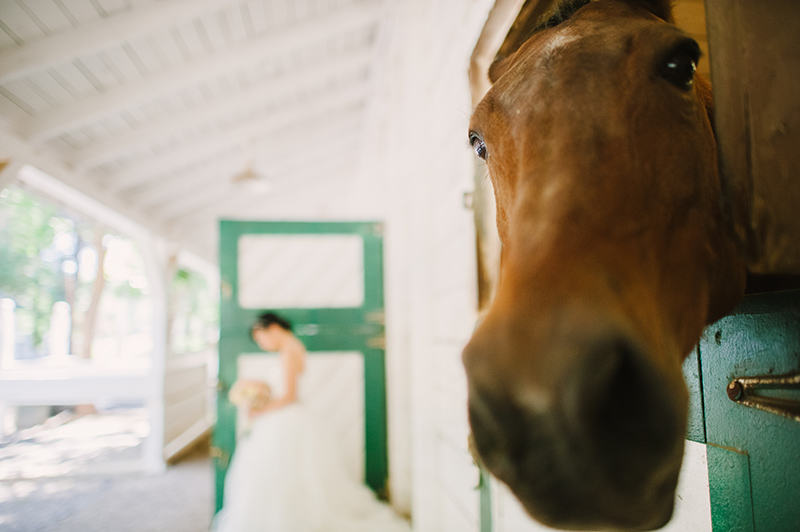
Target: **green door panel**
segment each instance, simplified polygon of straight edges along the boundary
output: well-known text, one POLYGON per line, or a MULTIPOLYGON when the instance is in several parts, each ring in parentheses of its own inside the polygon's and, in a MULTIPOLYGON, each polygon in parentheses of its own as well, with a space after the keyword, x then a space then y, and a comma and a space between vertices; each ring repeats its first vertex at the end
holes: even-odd
POLYGON ((491 477, 489 472, 480 466, 479 488, 479 507, 480 525, 479 532, 493 532, 492 508, 491 477))
POLYGON ((751 496, 750 467, 748 455, 736 450, 723 448, 713 445, 707 445, 707 452, 708 468, 715 473, 709 478, 709 486, 712 515, 712 523, 715 531, 738 532, 754 532, 752 501, 751 496))
MULTIPOLYGON (((772 376, 795 373, 800 369, 800 290, 748 296, 733 314, 708 327, 700 345, 704 405, 709 462, 709 478, 712 500, 712 521, 715 532, 729 532, 733 522, 738 528, 746 525, 747 506, 752 508, 752 528, 741 528, 758 532, 800 532, 800 421, 740 404, 728 397, 727 387, 732 380, 745 377, 772 376)), ((799 390, 786 389, 769 393, 800 401, 799 390)))
POLYGON ((236 445, 236 407, 227 400, 227 393, 237 378, 237 359, 241 354, 261 352, 249 334, 251 327, 258 315, 265 310, 239 307, 238 257, 240 237, 244 235, 358 235, 363 243, 363 262, 364 289, 362 305, 350 308, 273 308, 292 322, 297 336, 305 345, 311 357, 317 352, 343 351, 358 352, 363 356, 364 386, 364 417, 365 481, 373 490, 382 495, 386 493, 388 473, 388 455, 386 410, 382 225, 375 222, 260 222, 222 221, 220 227, 220 272, 221 278, 218 405, 218 418, 213 437, 212 454, 214 458, 216 479, 216 511, 222 506, 225 474, 236 445))

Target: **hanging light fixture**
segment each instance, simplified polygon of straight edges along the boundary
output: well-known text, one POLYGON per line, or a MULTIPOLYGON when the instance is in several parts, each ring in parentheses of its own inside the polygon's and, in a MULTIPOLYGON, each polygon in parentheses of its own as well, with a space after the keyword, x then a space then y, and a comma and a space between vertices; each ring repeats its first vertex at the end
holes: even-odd
POLYGON ((267 193, 271 188, 271 182, 266 176, 254 170, 252 164, 248 164, 243 170, 233 175, 232 180, 234 186, 247 189, 249 191, 257 193, 267 193))
POLYGON ((249 192, 262 194, 268 192, 271 188, 271 182, 267 176, 258 172, 254 168, 254 151, 253 140, 251 139, 247 146, 246 157, 247 162, 244 169, 232 176, 232 181, 233 185, 239 188, 247 189, 249 192))

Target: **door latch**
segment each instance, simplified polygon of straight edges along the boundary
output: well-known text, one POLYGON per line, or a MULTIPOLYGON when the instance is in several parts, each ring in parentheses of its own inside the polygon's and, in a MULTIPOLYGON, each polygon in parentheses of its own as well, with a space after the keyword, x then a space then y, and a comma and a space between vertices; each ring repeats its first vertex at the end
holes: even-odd
POLYGON ((786 417, 800 422, 800 400, 778 395, 767 395, 763 393, 768 390, 787 391, 800 391, 800 373, 772 376, 743 377, 732 380, 728 385, 726 391, 729 398, 736 403, 786 417))
POLYGON ((223 469, 227 468, 230 458, 230 454, 224 450, 213 445, 210 449, 210 456, 217 459, 217 463, 220 468, 223 469))

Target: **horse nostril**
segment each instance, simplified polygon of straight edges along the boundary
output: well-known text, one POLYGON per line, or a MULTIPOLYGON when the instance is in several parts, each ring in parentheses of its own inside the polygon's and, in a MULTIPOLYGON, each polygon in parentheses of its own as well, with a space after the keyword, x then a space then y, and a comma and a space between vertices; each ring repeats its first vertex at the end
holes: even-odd
POLYGON ((525 414, 513 401, 506 397, 470 388, 468 414, 474 442, 481 459, 488 465, 495 475, 504 480, 516 475, 516 467, 526 453, 525 414))
POLYGON ((624 482, 626 476, 633 482, 640 475, 646 475, 651 466, 661 463, 681 439, 684 431, 677 408, 678 401, 671 397, 666 379, 645 356, 625 340, 615 340, 595 348, 589 357, 581 378, 576 380, 577 410, 580 424, 595 444, 598 452, 614 476, 624 482))

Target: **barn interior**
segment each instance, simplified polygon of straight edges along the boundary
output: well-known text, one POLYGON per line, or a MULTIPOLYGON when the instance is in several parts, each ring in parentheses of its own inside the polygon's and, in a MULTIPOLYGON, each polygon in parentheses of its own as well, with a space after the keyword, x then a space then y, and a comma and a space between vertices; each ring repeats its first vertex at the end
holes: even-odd
MULTIPOLYGON (((239 373, 275 379, 275 360, 260 353, 246 333, 260 310, 285 308, 301 322, 300 336, 319 354, 317 375, 340 374, 342 383, 319 403, 347 405, 333 411, 349 443, 351 467, 418 532, 532 532, 550 530, 531 519, 506 487, 480 469, 468 447, 467 386, 460 355, 490 297, 499 257, 491 185, 466 141, 471 110, 487 89, 486 69, 521 9, 549 10, 552 0, 5 0, 0 3, 0 353, 0 528, 16 531, 51 530, 56 522, 72 523, 76 530, 206 530, 221 502, 224 475, 244 421, 225 396, 239 373), (100 479, 129 479, 139 517, 104 511, 100 479), (324 343, 327 327, 343 327, 362 344, 324 343), (367 392, 371 373, 367 351, 380 358, 379 392, 367 392), (40 499, 51 514, 25 505, 47 489, 75 495, 40 499), (188 494, 161 509, 159 491, 188 494), (55 429, 63 454, 43 451, 55 429), (380 286, 374 307, 361 279, 380 286), (331 309, 360 308, 353 323, 331 309), (267 274, 295 282, 260 283, 267 274), (157 505, 171 525, 154 522, 157 505), (111 450, 94 449, 105 437, 111 450), (31 261, 12 263, 12 252, 31 261), (75 478, 94 483, 81 490, 75 478)), ((735 127, 743 78, 754 95, 765 84, 788 97, 783 108, 767 96, 748 104, 753 116, 767 116, 769 124, 752 135, 779 139, 778 148, 753 146, 753 157, 787 157, 798 129, 797 81, 774 75, 776 61, 759 63, 746 43, 762 39, 791 73, 800 69, 797 52, 775 52, 767 21, 739 33, 753 14, 738 0, 675 0, 675 20, 704 51, 697 71, 723 89, 723 125, 735 127), (709 28, 726 38, 738 34, 746 55, 709 44, 709 28), (722 70, 738 57, 748 57, 746 78, 722 70)), ((799 166, 798 154, 754 170, 781 177, 774 182, 756 178, 757 212, 744 224, 762 236, 753 269, 761 292, 800 287, 800 228, 794 214, 800 191, 790 176, 799 166)), ((702 432, 688 441, 675 516, 663 531, 719 531, 725 518, 715 514, 713 468, 731 467, 739 475, 750 467, 725 454, 702 432)), ((780 336, 789 338, 790 364, 796 363, 797 302, 794 298, 780 336)), ((722 137, 728 153, 746 153, 733 142, 743 135, 722 137)), ((752 172, 755 165, 732 156, 730 166, 752 172)), ((792 26, 772 39, 785 45, 792 26)), ((796 456, 797 440, 781 440, 796 456)))

